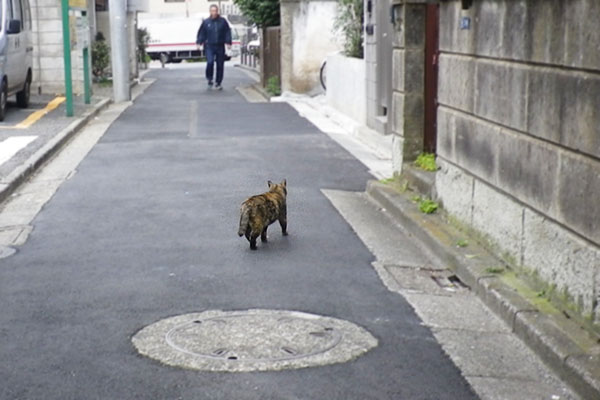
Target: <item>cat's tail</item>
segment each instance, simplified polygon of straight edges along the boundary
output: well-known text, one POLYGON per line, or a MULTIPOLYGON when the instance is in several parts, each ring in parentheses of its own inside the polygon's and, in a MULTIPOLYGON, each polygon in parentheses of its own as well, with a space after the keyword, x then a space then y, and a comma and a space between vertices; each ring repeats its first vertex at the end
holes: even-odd
POLYGON ((248 208, 244 205, 242 205, 241 210, 240 222, 239 227, 238 234, 240 237, 244 235, 245 234, 248 227, 249 221, 249 212, 248 208))

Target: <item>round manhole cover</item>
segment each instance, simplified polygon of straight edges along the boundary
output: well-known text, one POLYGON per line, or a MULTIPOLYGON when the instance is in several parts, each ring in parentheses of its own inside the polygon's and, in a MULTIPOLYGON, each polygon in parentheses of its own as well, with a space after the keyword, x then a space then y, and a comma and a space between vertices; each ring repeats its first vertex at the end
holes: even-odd
POLYGON ((261 371, 300 368, 344 362, 354 359, 377 345, 377 340, 363 328, 347 321, 300 312, 270 310, 220 311, 215 310, 172 317, 157 322, 139 331, 132 339, 134 345, 140 353, 169 365, 201 370, 216 371, 261 371))

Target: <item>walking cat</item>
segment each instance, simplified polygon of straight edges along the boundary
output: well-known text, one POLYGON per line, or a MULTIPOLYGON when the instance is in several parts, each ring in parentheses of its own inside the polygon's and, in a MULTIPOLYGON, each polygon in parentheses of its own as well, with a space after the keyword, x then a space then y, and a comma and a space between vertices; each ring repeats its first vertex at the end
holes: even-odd
POLYGON ((250 249, 257 250, 256 241, 259 235, 262 242, 267 242, 267 230, 268 226, 276 221, 280 223, 283 235, 287 236, 287 211, 286 207, 287 183, 285 179, 279 184, 275 184, 268 180, 269 191, 262 194, 253 196, 244 201, 241 206, 241 210, 240 223, 238 233, 240 237, 244 235, 250 243, 250 249))

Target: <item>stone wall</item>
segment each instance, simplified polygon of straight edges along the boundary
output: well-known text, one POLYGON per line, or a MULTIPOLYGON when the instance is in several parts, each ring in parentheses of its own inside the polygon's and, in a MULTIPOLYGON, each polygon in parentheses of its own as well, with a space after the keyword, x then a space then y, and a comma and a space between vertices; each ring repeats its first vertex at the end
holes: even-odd
POLYGON ((394 0, 395 19, 393 45, 393 77, 392 81, 393 91, 391 117, 391 129, 393 136, 393 147, 392 151, 394 172, 401 172, 403 162, 413 160, 423 151, 424 119, 424 62, 426 1, 408 1, 394 0))
POLYGON ((341 50, 341 43, 337 40, 334 30, 334 22, 337 11, 337 0, 281 0, 281 82, 282 90, 300 93, 306 93, 318 89, 320 85, 319 78, 319 72, 322 63, 328 55, 341 50))
MULTIPOLYGON (((596 0, 576 0, 565 2, 510 0, 475 0, 470 10, 462 10, 459 1, 440 2, 440 38, 438 112, 438 158, 441 169, 436 176, 436 190, 446 209, 464 223, 485 234, 507 256, 567 297, 583 315, 600 324, 600 119, 600 30, 596 28, 600 17, 600 3, 596 0), (470 29, 460 29, 463 17, 470 18, 470 29)), ((406 107, 406 86, 397 93, 397 107, 406 107)), ((395 58, 400 65, 406 59, 405 42, 395 58)))

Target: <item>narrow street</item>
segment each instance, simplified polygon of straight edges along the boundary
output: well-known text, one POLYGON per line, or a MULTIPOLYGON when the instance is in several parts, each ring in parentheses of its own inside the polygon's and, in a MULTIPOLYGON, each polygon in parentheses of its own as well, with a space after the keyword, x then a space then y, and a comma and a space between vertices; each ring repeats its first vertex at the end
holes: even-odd
POLYGON ((113 125, 35 219, 33 233, 15 255, 0 262, 0 340, 1 399, 463 399, 476 398, 456 368, 404 300, 384 287, 369 263, 374 259, 325 197, 320 189, 362 190, 369 177, 364 167, 285 104, 249 104, 233 88, 249 79, 241 72, 229 67, 224 92, 206 92, 199 68, 153 71, 156 81, 113 125), (345 319, 365 328, 379 340, 379 346, 352 362, 322 367, 274 372, 237 374, 198 372, 163 366, 137 354, 129 339, 145 326, 169 316, 212 309, 239 310, 256 308, 294 310, 345 319), (289 236, 283 238, 275 225, 270 228, 270 242, 251 253, 246 241, 236 237, 239 205, 247 196, 267 190, 267 180, 277 180, 288 179, 289 199, 288 206, 289 236))

